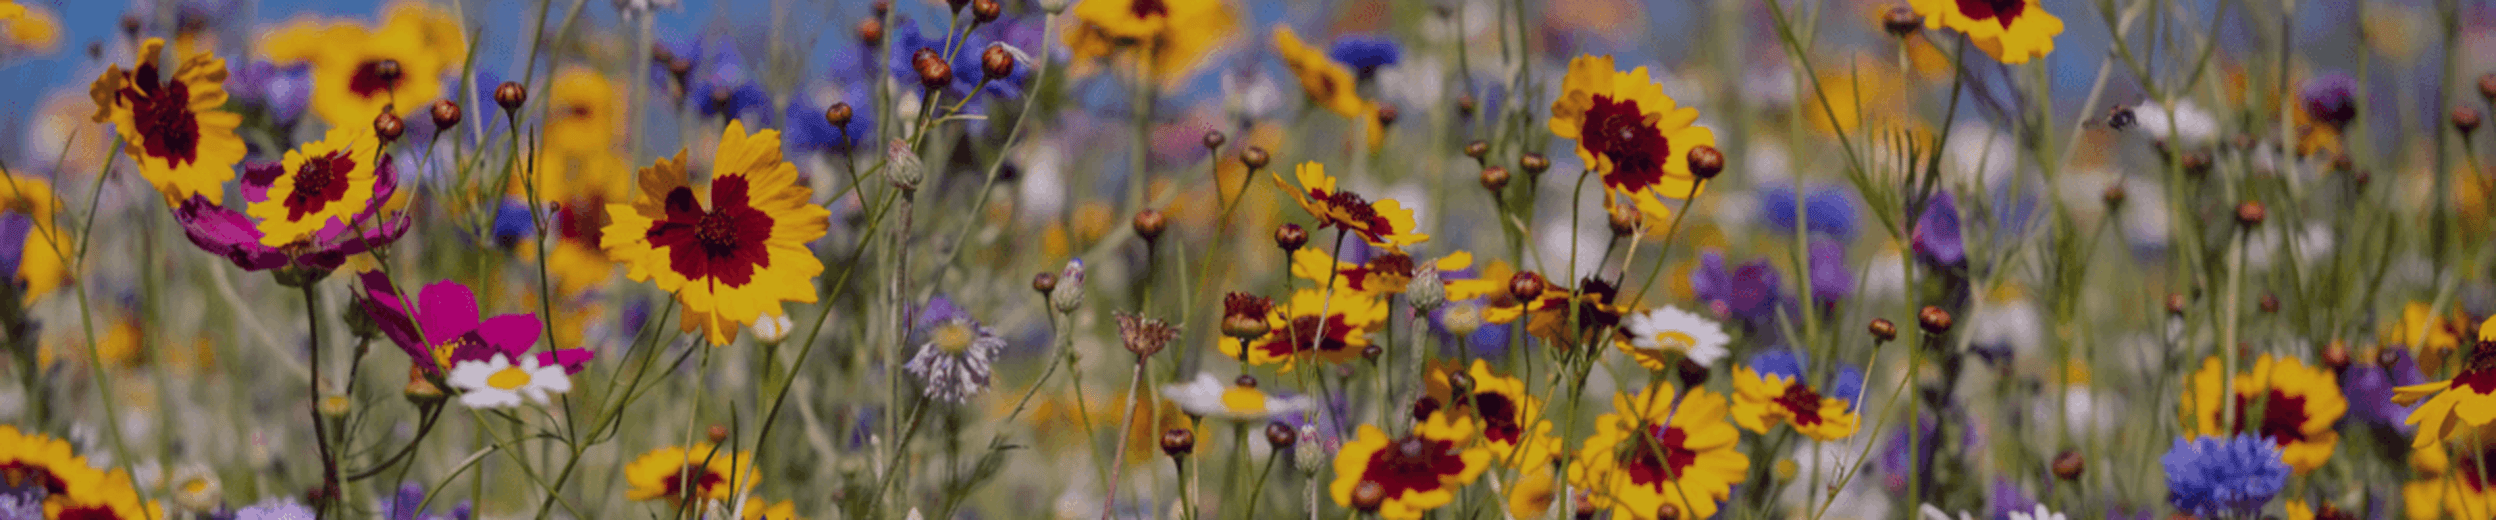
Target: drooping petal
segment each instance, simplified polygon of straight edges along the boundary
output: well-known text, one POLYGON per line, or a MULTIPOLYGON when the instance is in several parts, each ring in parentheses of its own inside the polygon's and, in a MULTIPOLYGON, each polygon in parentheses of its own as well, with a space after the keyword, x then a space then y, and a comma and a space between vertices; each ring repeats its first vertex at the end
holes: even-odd
POLYGON ((463 284, 446 280, 429 285, 421 290, 418 302, 419 310, 417 319, 426 340, 436 343, 442 343, 477 330, 479 324, 477 306, 473 292, 463 284))
POLYGON ((503 314, 484 320, 476 326, 475 331, 488 344, 510 356, 517 357, 526 352, 538 342, 544 330, 544 323, 534 314, 503 314))

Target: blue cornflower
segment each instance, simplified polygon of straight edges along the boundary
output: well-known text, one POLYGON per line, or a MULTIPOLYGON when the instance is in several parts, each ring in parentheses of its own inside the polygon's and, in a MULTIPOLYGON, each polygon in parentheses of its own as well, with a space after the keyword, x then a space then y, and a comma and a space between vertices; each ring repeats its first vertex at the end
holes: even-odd
POLYGON ((1747 365, 1762 376, 1777 375, 1799 380, 1803 373, 1804 362, 1800 355, 1787 348, 1773 348, 1757 352, 1749 358, 1747 365))
POLYGON ((515 197, 506 197, 497 209, 491 231, 497 245, 508 247, 535 235, 535 223, 531 210, 523 199, 515 197))
POLYGON ((2344 127, 2358 116, 2356 93, 2357 81, 2347 73, 2333 72, 2310 79, 2303 86, 2300 92, 2301 105, 2307 114, 2316 121, 2335 127, 2344 127))
POLYGON ((1941 266, 1954 266, 1963 265, 1966 259, 1958 210, 1950 194, 1945 191, 1936 194, 1917 221, 1911 233, 1911 245, 1919 260, 1941 266))
POLYGON ((2252 435, 2239 435, 2232 437, 2179 438, 2161 460, 2167 475, 2170 504, 2179 510, 2201 517, 2216 517, 2225 514, 2252 515, 2282 490, 2291 469, 2284 461, 2275 444, 2266 438, 2252 435))
POLYGON ((1809 264, 1807 273, 1812 284, 1811 292, 1813 299, 1823 305, 1828 305, 1851 296, 1855 286, 1854 276, 1846 264, 1846 247, 1844 243, 1830 238, 1818 237, 1812 239, 1808 247, 1809 264))
POLYGON ((1850 364, 1840 364, 1830 386, 1829 397, 1847 400, 1851 403, 1860 403, 1860 398, 1864 385, 1864 375, 1861 369, 1850 364))
POLYGON ((283 124, 295 121, 307 106, 312 86, 309 64, 303 64, 281 67, 266 61, 255 61, 233 71, 226 85, 230 96, 245 107, 261 110, 273 121, 283 124))
POLYGON ((2353 363, 2346 370, 2344 389, 2350 408, 2350 416, 2383 428, 2388 428, 2408 438, 2415 431, 2415 426, 2407 423, 2408 416, 2420 403, 2404 406, 2392 402, 2395 387, 2426 383, 2421 370, 2406 349, 2384 349, 2392 359, 2392 363, 2353 363))
MULTIPOLYGON (((1843 238, 1851 237, 1856 229, 1857 212, 1855 204, 1843 189, 1823 186, 1814 188, 1801 202, 1804 206, 1807 227, 1812 232, 1843 238)), ((1779 185, 1759 189, 1761 215, 1776 229, 1789 232, 1795 228, 1796 192, 1790 187, 1779 185)))
POLYGON ((1353 69, 1364 79, 1372 76, 1376 69, 1397 64, 1401 57, 1401 47, 1389 39, 1370 36, 1344 36, 1336 39, 1327 53, 1331 59, 1353 69))
MULTIPOLYGON (((684 79, 683 101, 694 104, 704 117, 722 117, 752 122, 765 121, 771 104, 768 96, 747 68, 739 52, 734 45, 705 38, 669 40, 660 44, 676 60, 683 60, 690 67, 684 79)), ((652 81, 662 89, 676 86, 673 74, 665 63, 653 61, 650 72, 652 81)))

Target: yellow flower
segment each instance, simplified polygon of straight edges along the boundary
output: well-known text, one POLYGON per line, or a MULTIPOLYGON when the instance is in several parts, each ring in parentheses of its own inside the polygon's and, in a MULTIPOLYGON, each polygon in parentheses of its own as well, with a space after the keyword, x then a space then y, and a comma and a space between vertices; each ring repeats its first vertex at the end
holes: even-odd
POLYGON ((2496 349, 2485 331, 2496 324, 2496 318, 2491 318, 2488 323, 2482 324, 2481 343, 2473 351, 2470 361, 2452 379, 2396 388, 2393 401, 2405 406, 2417 403, 2424 398, 2426 402, 2410 413, 2406 423, 2419 426, 2413 442, 2413 448, 2427 448, 2437 441, 2455 437, 2460 426, 2484 427, 2496 420, 2496 349))
POLYGON ((762 499, 748 498, 742 508, 741 520, 802 520, 797 514, 793 502, 785 500, 767 505, 762 499))
POLYGON ((1483 360, 1476 359, 1466 373, 1472 386, 1468 395, 1458 398, 1451 383, 1454 367, 1435 363, 1425 378, 1425 395, 1413 404, 1412 417, 1418 422, 1440 415, 1481 420, 1483 443, 1497 461, 1506 466, 1521 468, 1539 468, 1547 465, 1560 449, 1560 440, 1550 432, 1554 425, 1542 419, 1544 402, 1526 393, 1526 386, 1522 380, 1493 372, 1483 360))
POLYGON ((1312 161, 1303 163, 1294 170, 1299 189, 1283 180, 1278 171, 1274 176, 1274 181, 1278 188, 1291 194, 1301 207, 1318 220, 1320 229, 1335 227, 1354 233, 1373 246, 1395 249, 1429 240, 1429 235, 1414 232, 1415 224, 1413 212, 1391 198, 1372 203, 1357 193, 1338 189, 1336 179, 1326 174, 1323 165, 1312 161))
POLYGON ((1553 505, 1561 497, 1555 488, 1555 480, 1550 471, 1537 469, 1518 481, 1507 490, 1507 504, 1509 515, 1519 519, 1535 519, 1548 518, 1553 505))
POLYGON ((1419 519, 1427 511, 1452 503, 1457 490, 1476 480, 1489 465, 1492 455, 1478 446, 1466 447, 1476 428, 1471 418, 1451 418, 1443 414, 1415 425, 1412 433, 1391 440, 1377 426, 1364 424, 1359 427, 1355 438, 1345 443, 1334 458, 1335 478, 1328 488, 1336 505, 1350 506, 1355 492, 1363 487, 1376 486, 1384 498, 1376 512, 1380 519, 1419 519))
POLYGON ((1548 126, 1555 136, 1578 141, 1576 152, 1590 168, 1601 174, 1607 190, 1612 193, 1647 194, 1679 199, 1694 196, 1700 191, 1700 180, 1689 170, 1687 151, 1700 146, 1715 146, 1715 137, 1709 128, 1692 126, 1698 116, 1696 108, 1678 107, 1644 67, 1625 72, 1616 70, 1611 56, 1579 56, 1571 61, 1560 98, 1554 100, 1548 126))
POLYGON ((22 225, 10 221, 26 219, 17 272, 0 274, 0 276, 12 276, 25 284, 21 298, 23 304, 31 304, 68 282, 70 278, 65 260, 77 242, 53 221, 61 206, 49 182, 33 176, 7 175, 0 187, 0 210, 0 226, 22 225))
POLYGON ((1374 117, 1374 108, 1356 92, 1356 76, 1349 67, 1335 61, 1324 50, 1304 43, 1292 29, 1278 25, 1273 31, 1273 46, 1287 67, 1297 79, 1311 103, 1346 117, 1374 117))
POLYGON ((618 134, 626 130, 621 114, 624 110, 616 83, 591 69, 579 66, 567 66, 555 75, 550 91, 550 115, 545 124, 545 147, 549 152, 598 154, 612 157, 618 134))
POLYGON ((1745 480, 1750 461, 1736 450, 1740 435, 1733 424, 1725 421, 1727 409, 1725 397, 1696 388, 1677 401, 1671 387, 1655 383, 1638 395, 1622 393, 1614 395, 1615 412, 1598 417, 1596 434, 1588 440, 1568 469, 1570 483, 1589 492, 1589 501, 1597 508, 1611 508, 1615 519, 1654 520, 1660 507, 1671 504, 1686 518, 1709 518, 1718 511, 1718 502, 1729 497, 1731 486, 1745 480))
MULTIPOLYGON (((1364 348, 1373 345, 1369 335, 1386 327, 1389 308, 1384 300, 1351 291, 1325 291, 1313 288, 1303 288, 1294 293, 1288 304, 1278 306, 1268 318, 1270 332, 1247 350, 1247 361, 1253 365, 1283 364, 1283 371, 1288 372, 1304 361, 1339 363, 1359 358, 1364 348)), ((1241 339, 1225 336, 1217 347, 1223 355, 1239 360, 1243 346, 1241 339)))
POLYGON ((9 0, 0 0, 0 21, 11 21, 24 16, 27 10, 21 5, 9 0))
POLYGON ((282 170, 270 183, 265 199, 251 204, 247 209, 248 214, 259 220, 263 245, 278 247, 309 239, 329 225, 349 225, 372 204, 380 164, 388 160, 378 152, 380 143, 368 126, 341 126, 331 128, 323 140, 306 144, 299 150, 288 151, 283 157, 282 170))
POLYGON ((1147 74, 1166 88, 1175 87, 1189 77, 1203 60, 1237 32, 1239 13, 1222 0, 1088 0, 1074 5, 1072 26, 1064 39, 1074 59, 1074 73, 1078 78, 1095 72, 1095 61, 1126 50, 1125 60, 1142 59, 1147 74))
POLYGON ((2447 357, 2460 346, 2466 317, 2457 310, 2453 316, 2434 316, 2433 305, 2423 302, 2410 302, 2404 305, 2400 318, 2396 321, 2387 321, 2379 329, 2378 340, 2385 345, 2409 347, 2425 373, 2438 374, 2447 357))
POLYGON ((729 500, 737 490, 753 488, 756 474, 746 452, 722 452, 711 444, 698 444, 691 448, 671 446, 647 452, 626 465, 625 470, 629 482, 628 499, 645 501, 666 499, 684 503, 694 500, 729 500))
POLYGON ((2008 64, 2018 64, 2049 54, 2054 48, 2053 38, 2063 31, 2063 22, 2043 9, 2038 0, 1910 0, 1911 8, 1925 19, 1928 28, 1948 28, 1964 33, 1982 50, 1999 61, 2008 64))
MULTIPOLYGON (((1376 256, 1361 264, 1338 262, 1325 253, 1313 248, 1303 248, 1293 253, 1292 275, 1323 284, 1331 281, 1336 289, 1374 295, 1403 293, 1419 268, 1433 269, 1442 273, 1466 269, 1473 263, 1470 253, 1462 251, 1454 252, 1433 261, 1425 267, 1420 265, 1409 255, 1392 251, 1376 256)), ((1446 300, 1463 300, 1479 296, 1489 285, 1442 277, 1441 281, 1447 291, 1446 300)))
POLYGON ((93 120, 112 123, 126 144, 125 150, 140 167, 140 173, 171 202, 202 195, 211 203, 221 202, 225 183, 234 177, 234 167, 248 152, 233 130, 242 122, 239 115, 221 110, 228 97, 222 86, 227 74, 224 61, 206 52, 189 56, 173 72, 168 83, 157 60, 165 41, 149 39, 141 45, 139 62, 129 71, 113 65, 92 84, 89 91, 98 108, 93 120))
POLYGON ((687 185, 685 154, 681 149, 674 159, 663 159, 639 173, 640 194, 632 204, 607 204, 610 223, 604 229, 600 245, 617 261, 629 265, 628 278, 652 282, 662 291, 674 293, 684 308, 680 329, 687 332, 701 326, 712 345, 732 343, 741 324, 749 325, 765 316, 784 315, 782 302, 816 302, 815 278, 824 268, 807 246, 827 232, 829 211, 811 202, 812 190, 799 182, 795 166, 783 160, 779 133, 771 129, 748 135, 741 121, 728 123, 719 142, 707 190, 687 185))
POLYGON ((74 518, 129 519, 153 518, 154 505, 141 503, 128 475, 118 470, 108 472, 94 468, 82 457, 76 455, 68 442, 39 434, 22 433, 14 426, 0 425, 0 480, 0 486, 41 489, 45 518, 74 518))
POLYGON ((1860 427, 1860 418, 1848 400, 1823 396, 1814 389, 1791 376, 1782 374, 1762 374, 1750 367, 1737 365, 1733 381, 1736 391, 1731 414, 1735 422, 1745 429, 1764 434, 1780 423, 1790 424, 1799 432, 1821 441, 1832 441, 1852 435, 1860 427))
MULTIPOLYGON (((1581 281, 1582 289, 1574 289, 1547 282, 1544 292, 1529 299, 1520 299, 1510 306, 1489 308, 1485 313, 1486 319, 1494 323, 1509 323, 1520 317, 1525 318, 1527 332, 1548 341, 1569 345, 1593 340, 1595 333, 1619 326, 1628 308, 1617 303, 1618 289, 1597 277, 1589 276, 1581 281), (1573 295, 1577 304, 1571 305, 1573 295), (1577 326, 1570 326, 1572 319, 1577 326)), ((1632 340, 1628 335, 1615 333, 1611 339, 1616 343, 1627 343, 1632 340)))
POLYGON ((311 102, 313 110, 332 126, 368 126, 387 106, 402 117, 445 94, 444 75, 454 72, 466 55, 466 42, 457 20, 451 15, 419 2, 399 2, 389 7, 379 28, 353 23, 300 18, 263 35, 261 44, 268 59, 279 64, 310 63, 314 84, 311 102))
POLYGON ((2184 404, 2179 410, 2194 426, 2193 435, 2220 437, 2246 432, 2276 441, 2284 461, 2301 475, 2323 464, 2332 456, 2339 434, 2331 428, 2349 408, 2333 374, 2291 358, 2280 358, 2265 354, 2257 359, 2250 372, 2236 374, 2233 381, 2235 418, 2222 420, 2222 411, 2232 403, 2223 401, 2222 363, 2216 358, 2206 359, 2201 371, 2196 372, 2183 394, 2184 404), (2260 416, 2248 417, 2258 411, 2260 416))
MULTIPOLYGON (((2413 520, 2429 520, 2447 518, 2486 518, 2496 513, 2496 492, 2483 477, 2496 468, 2483 467, 2496 457, 2496 445, 2480 441, 2453 446, 2454 452, 2460 454, 2458 463, 2441 448, 2412 450, 2409 463, 2417 479, 2405 483, 2402 490, 2406 518, 2413 520)), ((2495 433, 2482 429, 2481 434, 2495 433)))
POLYGON ((58 16, 49 10, 41 8, 28 8, 14 4, 0 7, 0 33, 0 56, 15 58, 48 55, 58 50, 62 39, 62 27, 58 16))

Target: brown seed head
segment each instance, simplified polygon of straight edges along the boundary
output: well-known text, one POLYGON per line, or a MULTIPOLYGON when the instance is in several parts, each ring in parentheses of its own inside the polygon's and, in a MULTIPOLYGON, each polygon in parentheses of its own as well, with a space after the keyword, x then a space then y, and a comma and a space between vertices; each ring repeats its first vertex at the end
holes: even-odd
POLYGON ((977 24, 987 24, 996 21, 1001 15, 1001 5, 994 0, 975 0, 970 6, 977 24))
POLYGON ((988 46, 981 54, 982 71, 986 79, 993 81, 1004 80, 1012 75, 1016 67, 1016 61, 1011 53, 1007 51, 1002 44, 988 46))
POLYGON ((1275 240, 1278 247, 1287 253, 1296 251, 1306 244, 1309 238, 1307 231, 1297 224, 1286 223, 1276 229, 1275 240))
POLYGON ((2334 339, 2325 346, 2320 356, 2323 363, 2335 372, 2346 369, 2352 362, 2351 354, 2344 341, 2334 339))
POLYGON ((1375 513, 1384 502, 1386 493, 1383 485, 1375 481, 1363 480, 1355 488, 1351 494, 1351 506, 1357 510, 1366 513, 1375 513))
POLYGON ((2081 475, 2085 467, 2085 459, 2077 452, 2067 450, 2062 452, 2054 458, 2051 465, 2052 471, 2057 477, 2067 481, 2075 479, 2081 475))
POLYGON ((706 436, 709 441, 715 445, 723 443, 728 439, 730 432, 726 426, 714 424, 708 427, 706 431, 706 436))
POLYGON ((1902 38, 1912 34, 1921 28, 1923 24, 1923 17, 1907 6, 1901 5, 1892 7, 1885 12, 1882 18, 1882 24, 1885 31, 1894 36, 1902 38))
POLYGON ((1545 156, 1538 152, 1527 152, 1519 158, 1519 168, 1531 175, 1539 175, 1550 168, 1551 163, 1545 156))
POLYGON ((1953 319, 1950 313, 1936 306, 1925 306, 1918 313, 1919 326, 1927 333, 1933 335, 1940 335, 1949 331, 1952 327, 1953 319))
POLYGON ((2454 108, 2450 115, 2451 125, 2466 138, 2477 129, 2482 121, 2482 114, 2477 108, 2468 106, 2459 106, 2454 108))
POLYGON ((1045 298, 1055 289, 1059 281, 1057 273, 1053 272, 1042 272, 1034 275, 1031 286, 1034 291, 1039 293, 1045 298))
POLYGON ((933 50, 923 48, 915 52, 912 58, 913 68, 917 72, 923 88, 930 90, 941 89, 951 84, 953 75, 950 65, 933 50))
POLYGON ((1374 362, 1384 355, 1383 348, 1375 344, 1364 347, 1360 354, 1364 360, 1374 362))
POLYGON ((1215 150, 1227 143, 1227 136, 1218 130, 1208 130, 1202 138, 1202 144, 1209 150, 1215 150))
POLYGON ((1146 318, 1139 315, 1121 312, 1115 314, 1119 336, 1125 348, 1140 358, 1149 357, 1160 351, 1181 334, 1179 328, 1159 319, 1146 318))
POLYGON ((463 116, 461 106, 450 100, 439 100, 430 107, 430 115, 435 125, 437 131, 454 127, 461 122, 463 116))
POLYGON ((2186 153, 2181 159, 2182 170, 2189 175, 2196 177, 2206 175, 2212 168, 2212 158, 2208 150, 2195 150, 2186 153))
POLYGON ((1484 158, 1488 152, 1488 142, 1481 140, 1474 140, 1465 145, 1463 152, 1467 157, 1479 160, 1484 158))
POLYGON ((2240 203, 2236 208, 2235 215, 2237 222, 2241 225, 2248 228, 2260 225, 2265 219, 2266 211, 2263 205, 2258 201, 2249 200, 2240 203))
POLYGON ((1224 317, 1220 327, 1224 335, 1244 340, 1262 337, 1272 330, 1268 319, 1271 314, 1273 304, 1271 300, 1262 296, 1232 291, 1224 296, 1224 317))
POLYGON ((1480 175, 1480 182, 1483 187, 1493 192, 1498 192, 1504 189, 1509 182, 1511 177, 1509 171, 1505 168, 1495 165, 1485 168, 1480 175))
POLYGON ((1689 170, 1696 177, 1703 180, 1713 178, 1721 173, 1725 165, 1723 153, 1712 146, 1702 145, 1689 150, 1687 159, 1689 170))
POLYGON ((384 142, 394 141, 403 135, 405 129, 404 122, 400 117, 393 113, 394 107, 385 106, 383 113, 376 117, 373 123, 373 129, 376 135, 384 142))
POLYGON ((1160 438, 1160 445, 1165 454, 1175 458, 1183 457, 1191 453, 1195 444, 1195 436, 1191 430, 1184 428, 1174 428, 1166 431, 1160 438))
POLYGON ((1509 281, 1508 288, 1512 297, 1520 301, 1527 301, 1540 295, 1545 291, 1548 284, 1540 274, 1530 271, 1520 271, 1513 275, 1509 281))
POLYGON ((515 111, 526 102, 528 95, 525 87, 515 82, 504 82, 497 86, 493 96, 497 104, 508 112, 515 111))
POLYGON ((1258 387, 1259 383, 1258 379, 1251 375, 1247 374, 1243 374, 1234 378, 1234 386, 1250 389, 1254 389, 1258 387))
POLYGON ((884 38, 885 30, 880 15, 879 17, 863 19, 855 27, 856 36, 862 45, 870 48, 879 46, 884 38))
POLYGON ((827 123, 837 128, 846 128, 854 118, 854 108, 846 102, 837 102, 827 108, 824 116, 827 123))
POLYGON ((1271 447, 1278 449, 1289 448, 1296 444, 1298 433, 1296 429, 1280 421, 1269 422, 1264 429, 1265 437, 1271 447))
POLYGON ((1874 318, 1868 325, 1869 332, 1877 342, 1885 342, 1894 340, 1898 334, 1895 324, 1885 318, 1874 318))
POLYGON ((1669 503, 1664 503, 1659 506, 1654 517, 1658 520, 1679 520, 1683 517, 1681 510, 1677 505, 1669 503))
POLYGON ((1264 168, 1270 162, 1270 154, 1260 146, 1249 146, 1240 152, 1239 159, 1243 165, 1252 170, 1264 168))
POLYGON ((1138 236, 1149 242, 1155 240, 1165 231, 1167 224, 1167 219, 1161 211, 1148 208, 1137 213, 1133 218, 1132 225, 1138 236))

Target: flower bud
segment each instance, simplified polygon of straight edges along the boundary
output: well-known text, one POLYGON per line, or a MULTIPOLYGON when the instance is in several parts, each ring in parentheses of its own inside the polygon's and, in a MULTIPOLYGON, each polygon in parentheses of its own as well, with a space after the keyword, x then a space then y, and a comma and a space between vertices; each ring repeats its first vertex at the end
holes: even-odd
POLYGON ((1160 445, 1164 453, 1174 458, 1183 457, 1191 453, 1195 444, 1195 439, 1192 431, 1184 428, 1173 428, 1165 432, 1160 439, 1160 445))
MULTIPOLYGON (((1681 520, 1682 516, 1680 508, 1674 504, 1670 503, 1664 503, 1658 506, 1655 516, 1656 520, 1681 520)), ((1783 461, 1777 466, 1781 469, 1791 464, 1790 459, 1787 461, 1783 461)), ((1790 475, 1790 472, 1780 472, 1782 473, 1790 475)))
POLYGON ((1478 110, 1479 104, 1475 97, 1469 95, 1459 96, 1456 102, 1459 117, 1463 119, 1471 119, 1478 110))
POLYGON ((2085 459, 2076 452, 2067 450, 2062 452, 2053 459, 2051 465, 2053 474, 2066 481, 2074 480, 2081 475, 2085 467, 2085 459))
POLYGON ((1414 309, 1426 313, 1439 310, 1439 305, 1447 305, 1447 283, 1439 281, 1439 268, 1425 265, 1413 270, 1413 279, 1404 283, 1404 300, 1412 303, 1414 309))
POLYGON ((1550 168, 1551 163, 1545 156, 1538 152, 1527 152, 1520 157, 1519 164, 1521 169, 1531 176, 1538 176, 1550 168))
POLYGON ((1942 335, 1951 329, 1953 320, 1950 313, 1936 306, 1925 306, 1918 313, 1919 324, 1926 333, 1933 335, 1942 335))
POLYGON ((1293 463, 1295 468, 1306 474, 1313 474, 1326 467, 1332 455, 1322 444, 1318 429, 1313 425, 1301 425, 1295 440, 1305 440, 1310 442, 1295 444, 1293 451, 1293 463))
MULTIPOLYGON (((1012 75, 1016 67, 1016 61, 1013 55, 1001 44, 992 44, 983 51, 981 57, 982 71, 986 79, 992 81, 1004 80, 1012 75)), ((993 5, 993 1, 987 0, 982 1, 988 1, 993 5)))
POLYGON ((460 123, 463 117, 461 106, 450 100, 441 100, 434 103, 429 110, 437 131, 450 129, 460 123))
POLYGON ((1892 6, 1882 17, 1882 23, 1884 30, 1893 36, 1903 38, 1914 33, 1922 27, 1924 21, 1923 17, 1907 6, 1892 6))
POLYGON ((2258 309, 2262 312, 2268 314, 2276 314, 2280 309, 2281 303, 2276 294, 2269 293, 2265 293, 2258 299, 2258 309))
POLYGON ((1508 185, 1511 176, 1507 169, 1499 166, 1491 166, 1484 169, 1480 175, 1480 181, 1483 187, 1493 192, 1498 192, 1502 190, 1508 185))
POLYGON ((2344 370, 2352 363, 2351 354, 2344 341, 2339 340, 2333 340, 2325 346, 2320 356, 2322 363, 2336 372, 2344 370))
POLYGON ((1275 234, 1275 240, 1278 247, 1287 253, 1296 251, 1306 244, 1309 238, 1308 233, 1300 225, 1287 223, 1279 227, 1275 234))
POLYGON ((996 21, 1001 15, 1001 5, 994 0, 977 0, 971 3, 971 9, 974 15, 974 20, 980 24, 986 24, 996 21))
POLYGON ((1160 210, 1147 208, 1137 213, 1132 220, 1132 226, 1137 235, 1149 243, 1154 241, 1166 230, 1167 218, 1160 210))
POLYGON ((1227 136, 1218 130, 1208 130, 1203 136, 1201 141, 1204 147, 1210 150, 1215 150, 1227 143, 1227 136))
POLYGON ((1035 275, 1031 283, 1031 288, 1045 299, 1054 289, 1058 283, 1057 274, 1052 272, 1042 272, 1035 275))
POLYGON ((394 59, 384 59, 370 64, 371 68, 370 72, 373 78, 381 81, 383 85, 396 85, 403 76, 403 69, 401 63, 394 59))
POLYGON ((1082 305, 1084 297, 1085 270, 1081 259, 1071 259, 1058 275, 1057 283, 1050 295, 1051 304, 1060 312, 1071 313, 1082 305))
POLYGON ((1725 164, 1725 159, 1722 152, 1711 146, 1702 145, 1689 150, 1687 159, 1689 171, 1696 177, 1703 180, 1712 179, 1722 172, 1725 164))
POLYGON ((318 413, 324 417, 332 419, 342 419, 352 410, 353 403, 347 396, 335 394, 329 394, 322 397, 317 407, 318 413))
POLYGON ((373 129, 376 136, 385 143, 395 141, 404 134, 405 128, 403 119, 391 112, 395 107, 385 105, 384 110, 373 122, 373 129))
POLYGON ((1479 160, 1483 159, 1487 154, 1489 150, 1489 146, 1487 142, 1479 139, 1467 143, 1463 148, 1463 152, 1467 157, 1479 160))
POLYGON ((922 48, 914 53, 912 59, 913 68, 918 74, 922 87, 930 90, 941 89, 951 84, 953 77, 952 67, 933 50, 922 48))
POLYGON ((2259 226, 2265 220, 2266 211, 2263 205, 2258 201, 2249 200, 2240 203, 2236 208, 2235 214, 2237 222, 2241 225, 2248 228, 2259 226))
POLYGON ((1868 330, 1877 342, 1885 342, 1894 340, 1897 335, 1897 330, 1893 322, 1884 318, 1875 318, 1868 324, 1868 330))
POLYGON ((1240 152, 1240 160, 1244 166, 1252 170, 1261 169, 1268 165, 1270 160, 1269 153, 1261 147, 1251 146, 1240 152))
POLYGON ((1265 437, 1271 447, 1275 449, 1284 449, 1293 447, 1296 443, 1298 438, 1298 431, 1281 421, 1268 422, 1264 430, 1265 437))
POLYGON ((410 366, 409 379, 403 390, 404 397, 410 402, 420 407, 436 404, 443 402, 447 396, 440 387, 434 384, 425 375, 424 369, 420 366, 410 366))
POLYGON ((498 105, 508 112, 515 111, 524 104, 528 96, 525 87, 515 82, 504 82, 497 86, 493 96, 498 105))
POLYGON ((1382 347, 1376 344, 1372 344, 1363 348, 1360 354, 1363 359, 1374 363, 1382 357, 1384 353, 1382 347))
POLYGON ((1364 513, 1374 513, 1381 507, 1386 497, 1386 492, 1384 486, 1378 482, 1367 480, 1361 480, 1350 495, 1351 502, 1350 506, 1364 513))
POLYGON ((846 128, 854 118, 854 111, 852 106, 845 102, 836 102, 827 109, 824 115, 826 122, 837 128, 846 128))
POLYGON ((2188 299, 2185 295, 2178 293, 2171 293, 2166 297, 2165 306, 2170 315, 2179 317, 2183 316, 2187 310, 2188 299))
POLYGON ((1247 374, 1242 374, 1234 379, 1234 386, 1239 388, 1250 389, 1254 389, 1259 386, 1259 382, 1254 376, 1247 374))
POLYGON ((1636 232, 1640 218, 1635 209, 1630 208, 1626 205, 1617 205, 1607 210, 1608 226, 1614 237, 1628 237, 1636 232))
POLYGON ((1394 105, 1381 105, 1376 111, 1375 116, 1383 126, 1393 126, 1400 118, 1400 112, 1394 105))
POLYGON ((793 321, 786 314, 778 314, 764 313, 750 326, 758 343, 765 345, 778 345, 788 337, 793 328, 793 321))
POLYGON ((2478 80, 2477 84, 2478 90, 2484 99, 2492 103, 2496 103, 2496 73, 2489 73, 2481 76, 2478 80))
POLYGON ((2458 132, 2466 139, 2470 136, 2481 123, 2482 115, 2477 108, 2466 106, 2457 106, 2450 115, 2451 123, 2458 132))
POLYGON ((706 439, 715 445, 725 443, 728 439, 730 432, 726 426, 717 424, 713 424, 706 428, 706 439))
POLYGON ((1545 291, 1548 284, 1542 276, 1532 271, 1521 271, 1511 276, 1508 285, 1511 296, 1520 301, 1529 301, 1539 296, 1545 291))
POLYGON ((2185 154, 2182 158, 2182 170, 2189 175, 2197 177, 2206 175, 2212 169, 2213 161, 2209 152, 2205 150, 2195 150, 2185 154))
POLYGON ((1268 319, 1272 312, 1272 301, 1264 297, 1246 293, 1232 292, 1224 296, 1224 315, 1220 330, 1225 336, 1247 340, 1262 337, 1272 331, 1268 319))
POLYGON ((884 38, 885 31, 880 15, 879 17, 863 19, 855 27, 855 34, 862 45, 872 48, 879 46, 884 38))

